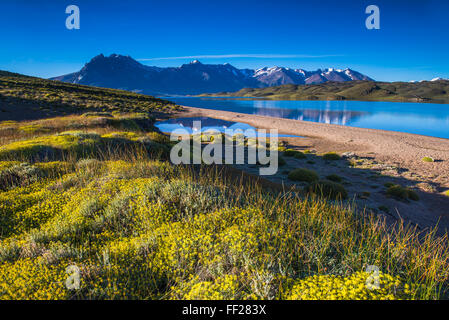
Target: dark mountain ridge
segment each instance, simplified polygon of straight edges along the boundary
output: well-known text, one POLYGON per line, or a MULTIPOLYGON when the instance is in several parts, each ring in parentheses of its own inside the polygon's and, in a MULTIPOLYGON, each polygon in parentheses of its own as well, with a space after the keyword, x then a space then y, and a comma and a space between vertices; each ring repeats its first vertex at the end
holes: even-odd
POLYGON ((331 68, 322 70, 310 71, 280 67, 267 67, 255 70, 247 69, 239 69, 227 63, 218 65, 210 64, 203 64, 197 60, 179 67, 171 67, 163 68, 144 65, 128 56, 113 54, 107 57, 100 54, 87 63, 80 71, 57 77, 51 79, 70 83, 128 90, 148 94, 190 94, 213 93, 225 91, 235 91, 245 88, 261 88, 289 84, 317 84, 331 81, 342 82, 358 80, 372 80, 372 79, 356 71, 349 69, 335 69, 331 68))

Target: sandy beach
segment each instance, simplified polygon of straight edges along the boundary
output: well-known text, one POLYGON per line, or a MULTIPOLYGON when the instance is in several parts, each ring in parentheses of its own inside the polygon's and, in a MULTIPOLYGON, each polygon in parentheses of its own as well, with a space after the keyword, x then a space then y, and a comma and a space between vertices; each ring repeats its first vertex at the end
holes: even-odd
MULTIPOLYGON (((363 203, 373 206, 383 203, 393 208, 388 215, 398 218, 402 218, 417 224, 421 227, 428 227, 438 223, 446 229, 449 225, 449 197, 443 194, 449 187, 449 139, 445 139, 398 132, 350 127, 338 125, 318 123, 280 118, 190 107, 185 107, 184 111, 175 116, 180 117, 195 117, 199 116, 208 117, 230 121, 247 123, 255 127, 265 129, 278 129, 280 134, 298 135, 304 138, 281 138, 291 145, 303 150, 314 150, 317 154, 333 151, 341 153, 353 152, 361 165, 356 168, 363 171, 357 172, 341 168, 332 169, 321 167, 321 169, 341 173, 351 181, 358 182, 356 189, 360 187, 360 183, 366 183, 366 187, 375 188, 370 179, 370 173, 376 171, 383 175, 377 184, 394 179, 393 182, 403 185, 411 186, 420 192, 420 201, 413 203, 406 203, 383 197, 380 191, 372 190, 370 199, 363 203), (434 158, 435 162, 423 162, 422 158, 427 156, 434 158)), ((281 182, 282 177, 273 177, 277 182, 281 182)), ((299 165, 292 162, 293 166, 299 165)))

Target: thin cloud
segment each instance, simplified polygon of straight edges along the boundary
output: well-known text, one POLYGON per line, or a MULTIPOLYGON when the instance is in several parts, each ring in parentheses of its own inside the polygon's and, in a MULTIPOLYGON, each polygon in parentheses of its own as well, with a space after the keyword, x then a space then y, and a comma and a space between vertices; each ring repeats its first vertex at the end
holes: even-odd
POLYGON ((220 59, 225 58, 229 59, 234 58, 263 58, 267 59, 280 58, 284 59, 285 58, 322 58, 342 56, 343 55, 315 55, 293 54, 224 54, 220 55, 198 55, 188 56, 166 57, 162 57, 146 58, 136 59, 139 61, 170 60, 191 59, 220 59))

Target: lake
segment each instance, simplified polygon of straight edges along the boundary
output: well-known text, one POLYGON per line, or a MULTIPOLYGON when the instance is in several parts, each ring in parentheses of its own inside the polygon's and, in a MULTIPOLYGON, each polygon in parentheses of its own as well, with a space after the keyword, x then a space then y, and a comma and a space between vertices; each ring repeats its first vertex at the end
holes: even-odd
POLYGON ((280 101, 240 98, 210 98, 188 97, 163 97, 169 100, 181 105, 210 109, 276 117, 342 125, 356 127, 387 130, 412 133, 443 138, 449 138, 449 104, 412 103, 388 102, 340 101, 298 101, 284 100, 280 101))
MULTIPOLYGON (((177 118, 156 122, 155 125, 160 131, 169 134, 177 130, 181 130, 188 134, 213 133, 227 133, 227 130, 232 130, 232 135, 241 134, 249 138, 260 137, 261 133, 254 127, 246 123, 234 122, 206 117, 190 117, 186 118, 177 118), (197 127, 198 123, 200 127, 197 127)), ((301 137, 299 136, 284 134, 277 134, 276 137, 301 137)), ((261 136, 267 137, 271 137, 270 132, 263 132, 261 136)))

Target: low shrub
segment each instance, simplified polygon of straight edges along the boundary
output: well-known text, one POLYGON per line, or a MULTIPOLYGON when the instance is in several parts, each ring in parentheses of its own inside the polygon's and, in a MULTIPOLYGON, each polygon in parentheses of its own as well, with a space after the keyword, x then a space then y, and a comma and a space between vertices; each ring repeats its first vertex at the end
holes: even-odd
POLYGON ((293 156, 297 159, 305 159, 307 158, 305 154, 299 151, 293 156))
POLYGON ((329 152, 322 155, 323 160, 330 161, 339 160, 341 159, 340 155, 336 154, 338 153, 333 152, 329 152))
POLYGON ((288 178, 291 180, 311 183, 319 179, 318 175, 315 171, 303 168, 297 168, 299 169, 295 169, 289 173, 288 178))
POLYGON ((385 274, 381 272, 377 275, 362 271, 359 271, 347 277, 343 277, 331 275, 319 275, 311 276, 295 282, 291 291, 286 298, 290 300, 385 300, 408 299, 412 298, 412 288, 407 284, 403 284, 400 278, 385 274))
POLYGON ((332 181, 326 180, 321 180, 311 184, 308 188, 308 191, 315 194, 332 199, 345 199, 349 196, 346 190, 343 185, 340 184, 332 181))
POLYGON ((386 192, 387 196, 389 196, 395 198, 404 200, 408 199, 408 193, 406 189, 399 185, 393 185, 389 187, 388 188, 386 192))
POLYGON ((299 151, 292 149, 286 149, 283 153, 284 156, 289 157, 295 157, 297 159, 302 159, 306 158, 305 154, 300 151, 299 151))
POLYGON ((434 162, 435 160, 431 157, 425 156, 427 157, 423 157, 422 160, 424 162, 434 162))
POLYGON ((294 157, 298 152, 297 150, 291 149, 286 149, 283 153, 284 156, 289 157, 294 157))
POLYGON ((407 200, 409 199, 415 201, 419 201, 419 195, 414 191, 408 188, 405 188, 399 185, 391 185, 386 191, 387 196, 395 198, 401 200, 407 200))
POLYGON ((411 200, 415 201, 419 201, 419 199, 420 199, 418 194, 413 190, 407 189, 408 194, 408 198, 411 200))
POLYGON ((333 174, 326 176, 326 179, 331 181, 339 183, 342 182, 343 178, 336 174, 333 174))

